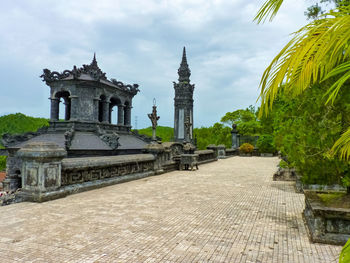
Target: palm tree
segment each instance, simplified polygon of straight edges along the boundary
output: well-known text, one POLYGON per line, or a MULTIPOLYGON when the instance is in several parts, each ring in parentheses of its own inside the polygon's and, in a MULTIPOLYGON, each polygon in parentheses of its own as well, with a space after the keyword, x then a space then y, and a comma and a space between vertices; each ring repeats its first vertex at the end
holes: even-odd
MULTIPOLYGON (((306 89, 312 87, 313 84, 325 81, 330 79, 335 80, 326 93, 327 99, 327 103, 333 103, 337 96, 340 89, 349 89, 349 85, 345 85, 346 81, 350 79, 350 5, 346 4, 338 4, 338 7, 321 16, 320 18, 311 22, 294 33, 292 40, 288 43, 272 61, 263 74, 260 84, 261 92, 259 97, 262 105, 260 114, 267 113, 272 106, 274 101, 279 93, 285 93, 293 97, 302 93, 306 89)), ((259 24, 267 19, 271 21, 278 11, 284 0, 267 0, 256 15, 255 19, 259 24)), ((335 143, 332 149, 334 154, 339 153, 341 159, 350 159, 350 126, 335 143)))

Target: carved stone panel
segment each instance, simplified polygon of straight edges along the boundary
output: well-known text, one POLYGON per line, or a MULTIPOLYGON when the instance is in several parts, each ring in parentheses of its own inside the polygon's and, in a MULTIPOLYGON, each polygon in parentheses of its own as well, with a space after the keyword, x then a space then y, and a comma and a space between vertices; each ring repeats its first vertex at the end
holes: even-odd
POLYGON ((38 186, 38 167, 27 167, 25 176, 25 184, 29 186, 38 186))
POLYGON ((45 187, 52 187, 56 186, 58 177, 58 173, 59 169, 58 165, 50 165, 50 166, 45 168, 45 174, 44 172, 45 177, 44 184, 45 187))

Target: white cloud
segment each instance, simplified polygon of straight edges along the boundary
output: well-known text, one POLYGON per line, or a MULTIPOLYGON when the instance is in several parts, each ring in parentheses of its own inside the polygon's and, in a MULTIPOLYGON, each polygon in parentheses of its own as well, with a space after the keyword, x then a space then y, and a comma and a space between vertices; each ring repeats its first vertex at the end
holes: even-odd
POLYGON ((263 70, 282 47, 290 38, 289 34, 305 24, 304 12, 310 2, 286 0, 274 22, 257 26, 252 20, 263 1, 227 0, 146 0, 114 1, 110 0, 90 1, 83 0, 67 1, 36 0, 28 1, 13 0, 5 2, 0 11, 1 34, 0 49, 2 80, 0 114, 20 111, 28 115, 49 117, 48 88, 39 78, 43 68, 61 71, 90 62, 95 50, 100 67, 107 75, 127 83, 140 83, 141 92, 135 97, 133 105, 133 116, 138 116, 138 128, 150 125, 146 114, 150 112, 153 98, 157 97, 158 111, 161 117, 159 125, 173 126, 173 99, 174 93, 172 81, 176 81, 183 46, 187 47, 188 61, 192 72, 191 81, 196 84, 194 108, 195 118, 195 126, 207 126, 219 121, 226 112, 254 104, 258 96, 258 86, 263 70))

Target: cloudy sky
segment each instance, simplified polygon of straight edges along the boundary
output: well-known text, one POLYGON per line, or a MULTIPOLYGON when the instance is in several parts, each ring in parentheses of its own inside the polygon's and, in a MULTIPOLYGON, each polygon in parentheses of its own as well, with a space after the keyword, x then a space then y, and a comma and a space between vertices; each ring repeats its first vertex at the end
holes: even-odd
POLYGON ((59 71, 90 63, 95 51, 99 66, 106 73, 108 78, 115 78, 126 83, 139 83, 141 92, 133 99, 132 125, 135 126, 135 119, 137 115, 137 128, 151 126, 146 114, 151 112, 153 97, 157 101, 160 126, 173 126, 173 103, 174 91, 172 81, 177 81, 177 70, 180 64, 183 46, 186 46, 188 62, 192 73, 190 82, 195 83, 194 127, 209 126, 218 121, 226 112, 256 104, 259 81, 264 69, 283 46, 290 38, 290 34, 306 23, 303 11, 315 1, 309 0, 286 0, 278 15, 272 23, 258 25, 252 20, 264 0, 104 0, 95 1, 85 0, 58 1, 44 0, 3 0, 0 9, 0 74, 1 78, 0 115, 18 112, 37 117, 49 117, 49 89, 39 77, 43 68, 59 71))

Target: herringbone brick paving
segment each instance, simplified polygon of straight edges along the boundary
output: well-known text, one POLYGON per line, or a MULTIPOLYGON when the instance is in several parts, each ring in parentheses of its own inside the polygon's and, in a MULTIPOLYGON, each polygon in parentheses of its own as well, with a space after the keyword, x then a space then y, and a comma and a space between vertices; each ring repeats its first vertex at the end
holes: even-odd
POLYGON ((341 247, 337 246, 310 243, 301 214, 304 207, 304 196, 296 193, 291 182, 273 182, 272 177, 279 160, 275 158, 247 157, 234 157, 201 166, 199 171, 177 171, 74 195, 44 203, 21 203, 0 208, 0 262, 279 262, 337 262, 341 247))

